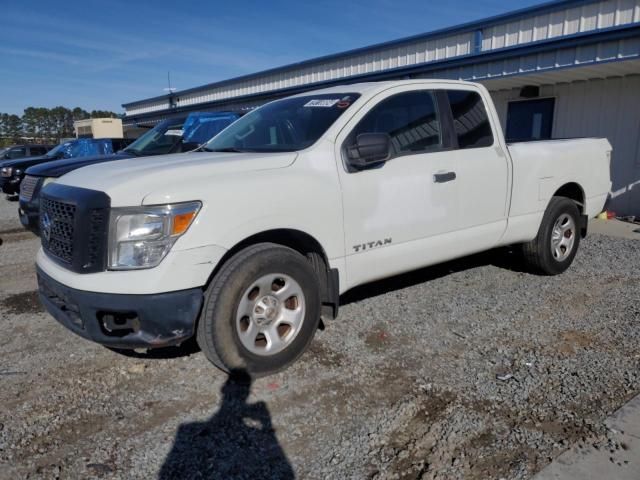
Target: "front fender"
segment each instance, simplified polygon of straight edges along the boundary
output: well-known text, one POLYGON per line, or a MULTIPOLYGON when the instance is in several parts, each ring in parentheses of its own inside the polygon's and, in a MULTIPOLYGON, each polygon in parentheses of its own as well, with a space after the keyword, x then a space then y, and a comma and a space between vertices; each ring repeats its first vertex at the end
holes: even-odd
POLYGON ((288 168, 247 172, 213 179, 206 189, 200 187, 192 189, 190 196, 203 202, 203 206, 196 220, 187 233, 173 247, 179 250, 214 244, 229 250, 247 238, 265 231, 281 229, 299 230, 313 237, 321 244, 329 259, 345 256, 343 231, 342 198, 335 167, 324 159, 318 162, 303 157, 288 168))

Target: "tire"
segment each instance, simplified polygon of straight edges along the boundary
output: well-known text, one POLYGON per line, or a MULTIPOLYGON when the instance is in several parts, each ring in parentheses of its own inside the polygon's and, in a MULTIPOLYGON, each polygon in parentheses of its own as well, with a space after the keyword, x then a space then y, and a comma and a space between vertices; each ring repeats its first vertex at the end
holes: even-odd
POLYGON ((254 377, 265 376, 285 369, 302 355, 312 340, 320 320, 321 303, 318 276, 309 260, 294 250, 276 244, 262 243, 247 248, 239 252, 226 262, 215 276, 206 291, 204 304, 197 328, 197 342, 209 361, 226 373, 245 372, 254 377))
POLYGON ((522 245, 524 261, 530 269, 537 273, 548 275, 556 275, 564 272, 571 265, 579 247, 580 239, 580 213, 575 202, 565 197, 552 197, 543 217, 536 239, 522 245))

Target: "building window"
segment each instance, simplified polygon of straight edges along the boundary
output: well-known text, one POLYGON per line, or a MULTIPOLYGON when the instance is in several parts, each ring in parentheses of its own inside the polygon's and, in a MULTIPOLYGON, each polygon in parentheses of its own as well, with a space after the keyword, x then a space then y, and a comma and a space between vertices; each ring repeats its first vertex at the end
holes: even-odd
POLYGON ((555 101, 555 98, 539 99, 510 102, 508 106, 506 137, 507 141, 511 142, 516 141, 541 140, 552 138, 553 117, 555 101))
POLYGON ((92 133, 92 127, 90 126, 80 126, 78 127, 77 128, 77 134, 78 138, 90 138, 93 136, 92 133))

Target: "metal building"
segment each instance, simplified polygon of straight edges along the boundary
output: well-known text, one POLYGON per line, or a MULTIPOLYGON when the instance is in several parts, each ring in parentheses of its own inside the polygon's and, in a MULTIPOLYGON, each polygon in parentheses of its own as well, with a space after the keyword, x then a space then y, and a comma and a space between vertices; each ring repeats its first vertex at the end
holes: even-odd
POLYGON ((184 111, 252 108, 272 99, 332 84, 400 78, 448 78, 482 82, 492 93, 508 139, 518 140, 589 136, 606 136, 614 146, 612 173, 613 186, 609 208, 621 215, 640 215, 640 0, 561 0, 459 26, 323 57, 123 105, 126 111, 125 125, 157 120, 184 111))

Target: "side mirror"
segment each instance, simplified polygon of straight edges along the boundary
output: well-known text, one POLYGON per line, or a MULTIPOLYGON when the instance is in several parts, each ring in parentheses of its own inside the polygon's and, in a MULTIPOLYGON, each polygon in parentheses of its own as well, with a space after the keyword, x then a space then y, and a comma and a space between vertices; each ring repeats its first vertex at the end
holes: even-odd
POLYGON ((391 148, 391 139, 389 135, 385 133, 364 133, 358 135, 355 144, 347 147, 347 156, 350 164, 357 168, 364 168, 383 163, 388 160, 391 148))

